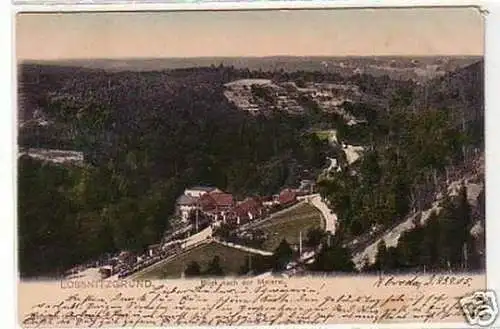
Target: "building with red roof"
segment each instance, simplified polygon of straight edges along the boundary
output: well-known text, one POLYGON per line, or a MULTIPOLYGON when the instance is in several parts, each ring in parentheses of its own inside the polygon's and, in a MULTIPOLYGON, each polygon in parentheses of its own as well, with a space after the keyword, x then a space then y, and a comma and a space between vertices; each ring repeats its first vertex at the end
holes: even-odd
POLYGON ((226 210, 232 208, 234 205, 234 199, 232 194, 221 192, 214 192, 216 193, 212 193, 208 194, 214 199, 216 207, 220 210, 226 210))
POLYGON ((201 210, 205 212, 209 212, 214 211, 216 207, 216 203, 215 201, 209 193, 203 195, 199 198, 198 203, 199 205, 201 210))
POLYGON ((234 206, 234 199, 232 195, 228 193, 220 192, 215 192, 213 193, 208 193, 201 196, 199 201, 201 208, 204 212, 208 212, 217 213, 226 211, 230 209, 234 206))
POLYGON ((263 208, 262 204, 258 198, 249 197, 244 200, 236 205, 228 214, 228 220, 233 221, 238 225, 246 222, 251 221, 262 216, 263 212, 263 208))
POLYGON ((279 195, 279 201, 280 205, 289 205, 293 203, 297 200, 297 192, 291 189, 287 188, 287 189, 282 190, 279 195))

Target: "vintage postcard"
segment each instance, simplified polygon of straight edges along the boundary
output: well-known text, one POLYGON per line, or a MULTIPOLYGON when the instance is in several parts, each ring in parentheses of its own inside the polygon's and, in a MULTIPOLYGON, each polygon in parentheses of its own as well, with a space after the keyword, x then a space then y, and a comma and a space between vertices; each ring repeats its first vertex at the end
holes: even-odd
POLYGON ((477 325, 491 327, 499 311, 494 291, 487 290, 485 237, 484 20, 478 8, 444 8, 406 8, 294 10, 19 13, 16 18, 18 166, 17 175, 19 324, 24 327, 68 327, 209 325, 366 324, 477 325))

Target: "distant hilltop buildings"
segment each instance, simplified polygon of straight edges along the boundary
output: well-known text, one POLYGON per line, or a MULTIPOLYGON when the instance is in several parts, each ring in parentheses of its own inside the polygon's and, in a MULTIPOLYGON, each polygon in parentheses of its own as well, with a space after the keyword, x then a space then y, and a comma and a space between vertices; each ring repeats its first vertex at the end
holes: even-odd
MULTIPOLYGON (((323 83, 302 82, 299 86, 295 81, 277 82, 267 79, 241 79, 225 84, 224 96, 239 109, 252 114, 256 114, 265 111, 281 111, 298 114, 302 113, 306 110, 304 100, 308 99, 315 103, 324 111, 340 111, 344 102, 349 102, 358 99, 362 96, 357 86, 349 84, 323 83)), ((355 118, 350 117, 346 117, 347 121, 354 121, 355 118)), ((339 114, 347 115, 343 112, 339 114)))

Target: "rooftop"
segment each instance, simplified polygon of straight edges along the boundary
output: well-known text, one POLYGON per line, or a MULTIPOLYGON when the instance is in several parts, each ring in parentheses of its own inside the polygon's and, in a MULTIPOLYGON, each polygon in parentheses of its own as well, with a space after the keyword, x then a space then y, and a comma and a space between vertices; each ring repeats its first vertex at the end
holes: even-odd
POLYGON ((196 204, 197 200, 194 198, 190 196, 182 194, 177 200, 177 204, 180 205, 192 205, 196 204))
POLYGON ((187 189, 188 190, 192 190, 201 191, 210 192, 216 189, 216 187, 208 186, 194 186, 187 189))
POLYGON ((233 205, 234 201, 233 197, 231 194, 225 193, 212 193, 211 196, 214 200, 217 205, 222 206, 229 206, 233 205))

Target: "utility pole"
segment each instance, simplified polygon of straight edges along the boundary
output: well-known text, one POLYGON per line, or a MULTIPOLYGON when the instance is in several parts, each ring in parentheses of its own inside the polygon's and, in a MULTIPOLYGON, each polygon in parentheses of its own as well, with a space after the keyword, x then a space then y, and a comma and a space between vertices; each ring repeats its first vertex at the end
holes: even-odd
POLYGON ((299 231, 299 258, 301 257, 302 253, 302 231, 299 231))
POLYGON ((425 109, 429 108, 428 107, 428 85, 426 82, 424 85, 424 99, 425 109))
POLYGON ((196 215, 195 226, 196 232, 198 232, 199 222, 199 211, 200 210, 196 209, 196 215))
POLYGON ((466 269, 468 268, 468 256, 467 243, 464 243, 463 247, 463 251, 464 263, 463 265, 465 270, 466 269))
MULTIPOLYGON (((466 131, 466 130, 465 111, 464 111, 463 107, 461 112, 462 116, 462 134, 465 135, 466 131)), ((462 148, 463 160, 465 164, 466 160, 466 146, 464 142, 462 142, 462 148)))
MULTIPOLYGON (((466 126, 465 114, 465 110, 467 102, 465 97, 464 84, 462 81, 459 90, 461 98, 462 104, 461 111, 462 130, 462 134, 465 135, 467 127, 466 126)), ((462 149, 464 164, 466 161, 466 146, 464 142, 462 142, 462 149)))

